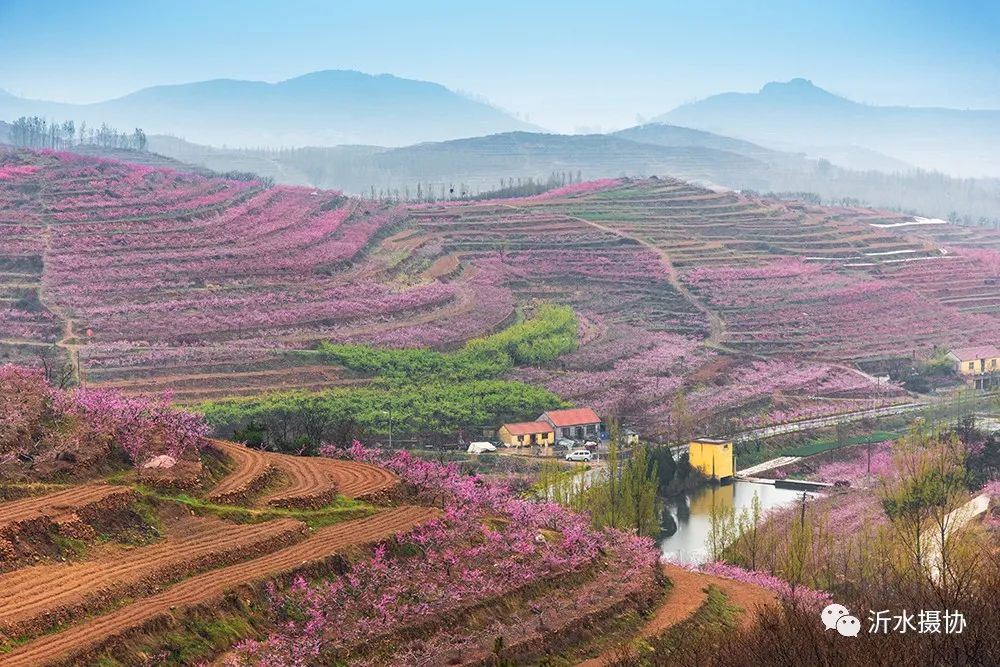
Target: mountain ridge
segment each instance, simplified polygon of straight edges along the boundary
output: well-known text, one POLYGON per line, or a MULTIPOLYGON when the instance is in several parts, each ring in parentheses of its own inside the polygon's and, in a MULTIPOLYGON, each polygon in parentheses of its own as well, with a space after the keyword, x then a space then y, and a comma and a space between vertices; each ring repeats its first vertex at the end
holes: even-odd
POLYGON ((12 120, 21 115, 39 115, 57 119, 104 123, 122 128, 141 127, 150 133, 179 135, 194 143, 256 147, 357 144, 400 146, 508 131, 540 129, 490 104, 462 95, 437 83, 397 77, 390 74, 371 75, 351 70, 320 70, 273 83, 238 79, 219 79, 148 87, 116 98, 88 104, 72 104, 0 95, 0 119, 12 120))
POLYGON ((969 110, 929 107, 881 106, 860 103, 827 91, 806 79, 793 79, 787 82, 768 82, 757 93, 723 93, 685 104, 654 118, 655 122, 670 123, 739 138, 768 146, 791 145, 800 150, 820 144, 862 146, 919 167, 966 177, 1000 176, 1000 110, 979 109, 969 110))

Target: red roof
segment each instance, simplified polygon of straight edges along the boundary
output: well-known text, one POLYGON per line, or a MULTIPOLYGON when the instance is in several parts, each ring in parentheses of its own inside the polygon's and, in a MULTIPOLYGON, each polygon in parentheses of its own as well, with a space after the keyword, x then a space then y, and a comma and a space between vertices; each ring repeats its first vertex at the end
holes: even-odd
POLYGON ((524 422, 505 424, 504 427, 511 435, 530 435, 540 433, 549 433, 553 432, 553 428, 548 422, 534 421, 532 422, 524 422))
POLYGON ((1000 349, 991 345, 983 345, 974 347, 960 348, 951 350, 951 354, 963 361, 969 361, 995 357, 1000 357, 1000 349))
POLYGON ((555 410, 544 413, 542 417, 548 417, 552 424, 558 427, 562 427, 595 424, 601 421, 597 414, 591 408, 577 408, 573 409, 555 410))

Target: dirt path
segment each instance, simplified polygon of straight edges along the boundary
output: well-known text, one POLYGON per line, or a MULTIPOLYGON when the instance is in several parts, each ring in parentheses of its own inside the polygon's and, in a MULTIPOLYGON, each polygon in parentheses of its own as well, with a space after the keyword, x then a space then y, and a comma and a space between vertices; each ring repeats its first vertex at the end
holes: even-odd
POLYGON ((53 664, 85 664, 90 657, 118 639, 162 621, 169 621, 186 609, 216 602, 229 590, 299 570, 352 547, 376 542, 406 531, 437 516, 438 510, 424 507, 404 506, 384 511, 372 517, 338 524, 321 529, 307 540, 259 558, 208 572, 185 580, 152 597, 144 598, 110 613, 88 619, 59 632, 43 636, 16 648, 8 654, 0 655, 0 667, 34 667, 53 664))
MULTIPOLYGON (((722 348, 722 339, 727 329, 724 320, 697 297, 691 291, 680 279, 679 274, 672 262, 670 255, 666 251, 644 237, 630 234, 610 226, 580 217, 567 214, 562 214, 568 219, 574 220, 604 232, 634 241, 656 253, 664 263, 667 270, 667 278, 672 287, 693 307, 707 317, 709 324, 709 335, 703 342, 706 347, 722 348)), ((506 207, 516 210, 524 210, 510 205, 506 207)))
MULTIPOLYGON (((755 622, 761 606, 775 603, 776 599, 773 594, 757 586, 720 577, 694 572, 672 565, 663 565, 664 572, 672 583, 672 587, 663 603, 634 637, 646 639, 657 637, 672 627, 692 617, 706 603, 708 586, 715 586, 725 594, 729 603, 741 609, 740 625, 749 625, 755 622)), ((579 663, 576 667, 604 667, 612 664, 621 657, 621 646, 615 646, 606 650, 599 656, 579 663)))
POLYGON ((44 249, 42 261, 42 270, 39 276, 39 283, 37 290, 39 303, 46 309, 62 321, 61 337, 54 345, 66 350, 74 380, 77 385, 81 384, 81 374, 78 347, 75 341, 76 336, 73 321, 65 311, 47 299, 44 288, 44 280, 45 268, 48 263, 48 257, 52 249, 52 244, 50 224, 46 223, 43 231, 44 249))
POLYGON ((709 335, 704 342, 705 346, 717 348, 721 347, 726 328, 724 320, 697 297, 691 291, 680 279, 679 275, 668 253, 654 243, 642 237, 630 234, 606 225, 575 216, 568 216, 599 230, 633 240, 656 253, 664 263, 667 269, 667 275, 668 281, 677 292, 697 310, 707 317, 709 324, 709 335))

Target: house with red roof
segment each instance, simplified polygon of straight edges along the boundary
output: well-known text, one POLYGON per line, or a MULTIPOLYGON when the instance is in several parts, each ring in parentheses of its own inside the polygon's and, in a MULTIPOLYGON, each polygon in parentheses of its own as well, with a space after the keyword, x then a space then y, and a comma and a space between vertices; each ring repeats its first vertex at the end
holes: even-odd
POLYGON ((546 421, 533 421, 504 424, 499 430, 499 435, 502 442, 509 447, 536 446, 551 446, 554 442, 554 428, 546 421))
POLYGON ((551 410, 544 413, 536 420, 547 422, 554 429, 556 438, 583 439, 592 437, 596 439, 600 432, 601 421, 597 414, 590 408, 571 408, 573 409, 551 410))

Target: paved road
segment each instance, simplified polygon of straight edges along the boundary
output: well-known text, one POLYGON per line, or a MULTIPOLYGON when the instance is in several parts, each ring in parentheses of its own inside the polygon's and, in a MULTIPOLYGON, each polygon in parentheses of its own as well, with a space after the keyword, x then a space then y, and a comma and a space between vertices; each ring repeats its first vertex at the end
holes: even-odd
POLYGON ((940 581, 943 564, 942 550, 943 544, 951 535, 988 510, 991 498, 989 494, 984 493, 977 496, 947 515, 944 520, 944 537, 937 530, 925 535, 922 543, 925 563, 932 581, 940 581))
POLYGON ((872 417, 881 417, 902 414, 928 407, 928 402, 912 402, 904 404, 883 407, 786 423, 745 431, 734 436, 734 442, 741 442, 764 439, 784 434, 817 429, 860 420, 872 417))
POLYGON ((794 463, 800 460, 803 457, 793 456, 782 456, 736 471, 736 477, 742 477, 755 476, 762 472, 794 463))

